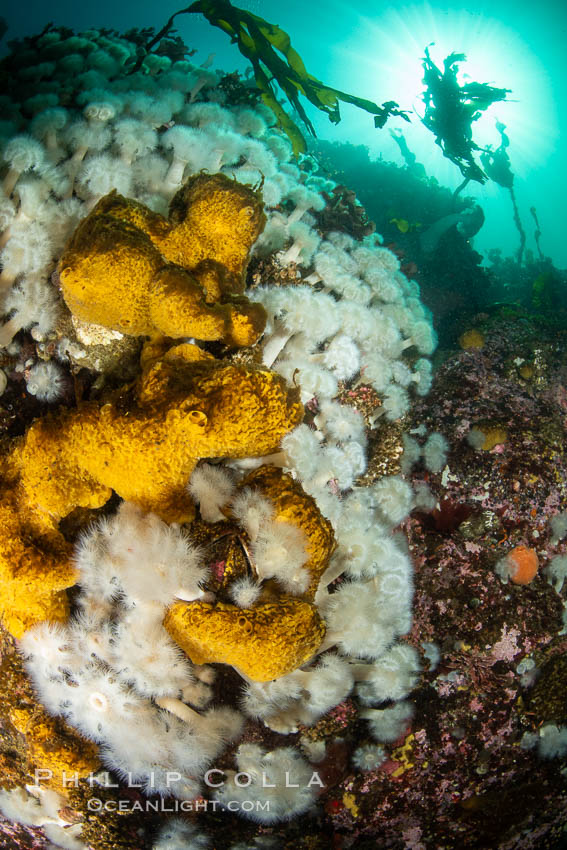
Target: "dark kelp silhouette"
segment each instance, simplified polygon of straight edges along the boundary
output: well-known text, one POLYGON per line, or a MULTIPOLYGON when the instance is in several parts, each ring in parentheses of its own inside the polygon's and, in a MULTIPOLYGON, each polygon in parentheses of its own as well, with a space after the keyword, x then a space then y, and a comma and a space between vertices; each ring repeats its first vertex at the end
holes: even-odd
POLYGON ((520 238, 520 244, 517 256, 518 263, 522 264, 526 235, 520 217, 513 185, 514 181, 514 175, 511 169, 510 161, 507 151, 510 143, 508 135, 505 133, 506 125, 497 120, 496 127, 501 137, 501 142, 498 148, 493 151, 490 145, 481 154, 481 161, 487 176, 492 180, 509 191, 513 207, 514 222, 518 230, 520 238))
MULTIPOLYGON (((303 122, 309 133, 315 136, 315 130, 307 115, 300 99, 300 95, 304 96, 317 108, 327 114, 331 122, 338 123, 341 119, 339 101, 349 103, 374 115, 374 125, 379 128, 383 127, 390 116, 399 116, 409 122, 406 112, 400 109, 395 101, 388 101, 379 106, 372 101, 357 97, 326 85, 308 73, 300 56, 292 47, 289 35, 279 27, 248 11, 234 6, 227 0, 197 0, 189 6, 173 14, 161 31, 146 44, 145 53, 149 52, 165 37, 171 32, 175 17, 181 14, 200 13, 213 25, 227 33, 240 51, 251 63, 256 85, 260 91, 263 102, 273 110, 280 126, 291 141, 295 155, 306 150, 306 142, 299 128, 278 101, 274 82, 278 85, 303 122)), ((140 55, 134 71, 141 66, 144 56, 140 55)))
POLYGON ((544 261, 544 256, 541 249, 540 241, 541 235, 541 231, 539 222, 535 206, 531 206, 530 209, 530 213, 533 218, 535 223, 536 229, 534 233, 534 237, 536 244, 538 253, 540 260, 544 261))
POLYGON ((423 95, 425 110, 422 122, 436 136, 436 142, 441 148, 444 155, 458 166, 466 182, 473 180, 483 184, 488 178, 474 158, 474 152, 482 149, 473 140, 472 125, 492 103, 505 100, 509 89, 496 88, 485 83, 471 82, 461 86, 457 80, 458 64, 466 59, 465 54, 452 53, 443 60, 443 72, 433 62, 426 46, 423 62, 424 75, 423 80, 427 88, 423 95))
POLYGON ((404 135, 402 130, 400 128, 396 128, 389 131, 392 138, 398 146, 405 163, 408 170, 416 174, 416 176, 426 178, 427 176, 425 168, 422 163, 417 162, 416 155, 410 149, 404 135))

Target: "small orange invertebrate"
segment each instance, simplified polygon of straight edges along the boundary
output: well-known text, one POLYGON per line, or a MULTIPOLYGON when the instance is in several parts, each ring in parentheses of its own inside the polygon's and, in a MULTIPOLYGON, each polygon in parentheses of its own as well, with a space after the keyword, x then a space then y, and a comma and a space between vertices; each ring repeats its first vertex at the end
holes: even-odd
POLYGON ((509 574, 510 580, 515 584, 522 585, 529 584, 537 574, 539 564, 539 560, 535 550, 522 545, 519 545, 510 551, 507 556, 510 571, 509 574))

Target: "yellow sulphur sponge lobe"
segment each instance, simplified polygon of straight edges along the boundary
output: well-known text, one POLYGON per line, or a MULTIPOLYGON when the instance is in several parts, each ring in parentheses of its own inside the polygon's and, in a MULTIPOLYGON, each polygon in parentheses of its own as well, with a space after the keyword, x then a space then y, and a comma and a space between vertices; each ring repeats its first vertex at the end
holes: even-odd
POLYGON ((314 605, 300 598, 281 596, 275 601, 260 602, 248 610, 220 602, 213 604, 205 602, 177 603, 168 610, 164 624, 171 637, 187 654, 196 665, 217 662, 232 665, 253 681, 268 681, 286 674, 305 664, 314 654, 322 642, 325 632, 325 626, 314 605))
POLYGON ((99 324, 132 335, 159 333, 175 338, 192 337, 203 340, 224 340, 228 345, 245 346, 257 341, 265 326, 265 311, 261 305, 249 302, 243 295, 245 274, 250 250, 266 223, 259 193, 220 174, 212 175, 200 174, 190 178, 173 198, 168 219, 133 200, 124 198, 114 191, 102 198, 87 217, 81 222, 67 245, 58 265, 59 278, 64 298, 71 312, 83 321, 99 324))
MULTIPOLYGON (((305 664, 316 652, 324 638, 325 626, 313 601, 314 594, 336 544, 331 525, 321 514, 314 501, 297 482, 279 468, 263 466, 253 472, 241 482, 240 488, 252 488, 269 499, 274 509, 273 520, 287 522, 301 529, 305 534, 308 559, 303 566, 311 575, 309 587, 300 597, 282 594, 276 582, 264 582, 259 600, 250 608, 241 608, 221 600, 211 603, 203 601, 177 603, 168 610, 164 624, 170 635, 196 664, 223 663, 232 665, 252 681, 268 681, 286 674, 305 664)), ((235 573, 230 571, 228 577, 228 590, 235 573)))
POLYGON ((290 476, 277 467, 269 466, 262 466, 248 475, 240 484, 240 488, 251 487, 259 491, 270 500, 274 508, 274 519, 292 524, 302 530, 307 538, 307 551, 309 558, 302 568, 309 572, 311 577, 309 586, 303 597, 313 599, 321 576, 327 567, 330 558, 336 546, 332 525, 320 512, 314 499, 304 491, 301 485, 290 476))
POLYGON ((53 519, 47 515, 31 511, 20 499, 16 482, 8 480, 0 490, 0 588, 0 617, 7 630, 19 638, 28 627, 41 620, 66 621, 69 615, 69 605, 65 589, 75 584, 77 575, 71 560, 72 548, 59 532, 53 519))
POLYGON ((83 739, 59 721, 49 717, 41 710, 25 708, 21 709, 13 708, 9 714, 9 719, 20 734, 25 737, 30 772, 36 769, 43 784, 65 794, 65 788, 73 782, 75 777, 80 778, 96 772, 100 765, 97 746, 83 739))
POLYGON ((180 345, 160 358, 147 357, 144 373, 135 389, 120 391, 106 403, 88 402, 75 410, 58 412, 35 422, 13 452, 12 462, 17 466, 26 503, 59 519, 77 507, 101 507, 113 492, 170 522, 192 519, 195 511, 185 486, 199 458, 261 456, 275 450, 283 436, 301 421, 303 409, 295 389, 289 389, 283 378, 272 372, 228 365, 198 353, 194 346, 180 345))

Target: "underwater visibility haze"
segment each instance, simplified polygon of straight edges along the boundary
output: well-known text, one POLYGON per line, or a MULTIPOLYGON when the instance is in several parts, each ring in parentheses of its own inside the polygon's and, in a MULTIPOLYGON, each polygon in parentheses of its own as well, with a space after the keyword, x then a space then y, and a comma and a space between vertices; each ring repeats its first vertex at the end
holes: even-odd
POLYGON ((559 850, 567 844, 567 242, 563 236, 567 175, 564 158, 567 9, 560 2, 405 3, 196 0, 183 9, 174 3, 32 3, 5 9, 0 28, 0 843, 5 848, 89 850, 305 850, 481 848, 485 850, 559 850))

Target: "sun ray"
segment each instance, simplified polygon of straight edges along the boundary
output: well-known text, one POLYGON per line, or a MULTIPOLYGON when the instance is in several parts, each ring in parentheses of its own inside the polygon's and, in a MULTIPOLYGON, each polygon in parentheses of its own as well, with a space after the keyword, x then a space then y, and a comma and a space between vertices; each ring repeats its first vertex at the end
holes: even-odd
MULTIPOLYGON (((438 65, 452 51, 466 53, 467 61, 462 63, 459 76, 461 81, 474 80, 512 89, 508 102, 493 105, 474 125, 474 136, 479 144, 498 146, 500 138, 494 126, 497 119, 506 124, 511 141, 510 153, 513 171, 520 177, 542 162, 553 148, 557 139, 557 118, 550 80, 543 64, 518 33, 501 21, 481 13, 462 10, 436 10, 428 2, 387 8, 377 18, 362 14, 346 37, 331 45, 327 77, 336 86, 379 101, 396 99, 402 107, 414 109, 411 126, 399 121, 410 146, 431 175, 453 187, 462 178, 453 164, 447 161, 418 117, 423 114, 421 58, 426 45, 432 44, 431 54, 438 65)), ((368 145, 374 155, 398 161, 399 154, 387 131, 376 132, 367 117, 350 108, 344 108, 345 122, 338 128, 329 128, 323 120, 317 120, 317 129, 324 137, 354 141, 368 145)), ((345 3, 337 3, 335 7, 338 18, 353 15, 354 10, 345 3)))

